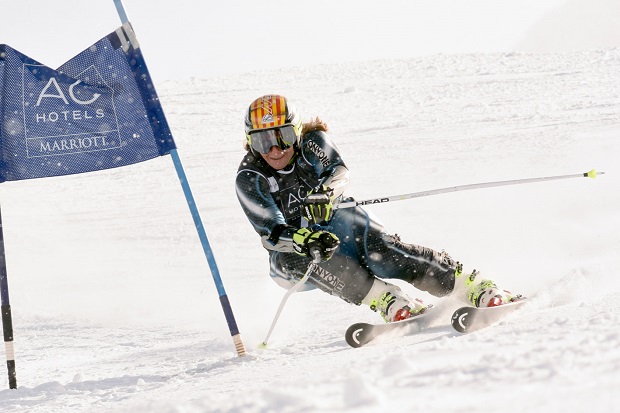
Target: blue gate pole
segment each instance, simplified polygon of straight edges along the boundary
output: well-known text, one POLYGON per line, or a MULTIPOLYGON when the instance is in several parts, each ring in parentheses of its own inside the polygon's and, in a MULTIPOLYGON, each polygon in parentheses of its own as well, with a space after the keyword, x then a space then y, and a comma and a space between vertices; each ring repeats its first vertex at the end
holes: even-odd
POLYGON ((2 321, 6 354, 9 384, 10 389, 17 389, 15 360, 13 342, 13 329, 8 286, 5 251, 1 212, 0 210, 0 288, 2 321))
POLYGON ((200 216, 179 156, 176 149, 170 151, 175 168, 183 189, 197 231, 217 289, 222 307, 225 315, 232 338, 239 356, 245 356, 245 350, 234 316, 231 305, 229 301, 211 248, 200 216))
MULTIPOLYGON (((204 227, 183 167, 180 158, 176 149, 171 149, 170 153, 188 205, 197 231, 217 289, 220 301, 238 356, 244 356, 246 353, 234 316, 230 303, 223 285, 215 259, 206 234, 204 227)), ((113 0, 122 23, 125 24, 129 22, 128 18, 121 0, 113 0)))

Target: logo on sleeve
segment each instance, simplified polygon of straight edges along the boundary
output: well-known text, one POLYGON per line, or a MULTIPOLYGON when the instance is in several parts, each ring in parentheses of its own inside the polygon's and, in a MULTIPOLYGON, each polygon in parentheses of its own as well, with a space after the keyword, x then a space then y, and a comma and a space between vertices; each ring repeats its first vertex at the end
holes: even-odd
POLYGON ((307 148, 313 153, 317 156, 323 167, 328 167, 331 163, 331 162, 328 157, 323 150, 319 145, 312 141, 308 141, 306 145, 307 148))

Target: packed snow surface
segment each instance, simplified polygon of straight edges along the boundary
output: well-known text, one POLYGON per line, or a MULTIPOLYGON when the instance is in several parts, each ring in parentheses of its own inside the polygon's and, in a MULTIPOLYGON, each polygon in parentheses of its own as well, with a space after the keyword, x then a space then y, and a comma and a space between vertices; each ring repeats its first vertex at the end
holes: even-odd
POLYGON ((620 382, 620 167, 620 49, 564 53, 440 55, 421 58, 318 66, 156 84, 171 126, 248 353, 247 357, 237 357, 208 267, 170 157, 97 173, 1 184, 0 195, 15 339, 18 390, 9 390, 6 373, 0 374, 0 412, 57 412, 480 412, 485 411, 576 412, 614 409, 620 382), (437 325, 422 334, 388 338, 358 350, 348 347, 343 333, 354 321, 381 322, 377 314, 317 291, 294 294, 290 298, 266 349, 259 349, 285 291, 268 278, 267 255, 237 203, 233 181, 243 153, 243 112, 253 99, 267 93, 282 93, 296 103, 306 119, 319 115, 328 125, 352 173, 349 195, 365 199, 473 183, 583 173, 593 168, 607 173, 595 179, 580 178, 447 194, 367 207, 405 241, 447 251, 468 270, 477 269, 503 287, 531 298, 525 307, 495 326, 469 335, 458 335, 449 325, 450 312, 462 303, 456 299, 435 299, 401 282, 407 293, 433 303, 443 315, 437 325))

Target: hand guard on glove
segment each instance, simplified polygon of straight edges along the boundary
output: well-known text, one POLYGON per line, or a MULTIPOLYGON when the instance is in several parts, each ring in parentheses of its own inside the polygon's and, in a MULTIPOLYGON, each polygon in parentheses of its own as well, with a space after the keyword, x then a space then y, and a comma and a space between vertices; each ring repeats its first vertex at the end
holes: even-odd
POLYGON ((329 222, 333 214, 333 190, 323 185, 317 189, 309 193, 304 200, 304 205, 302 211, 302 215, 308 222, 310 227, 316 224, 321 224, 329 222))
POLYGON ((316 262, 323 262, 328 260, 332 257, 340 242, 337 236, 329 232, 321 230, 313 231, 308 228, 301 228, 293 234, 293 243, 294 249, 298 254, 310 257, 316 262))

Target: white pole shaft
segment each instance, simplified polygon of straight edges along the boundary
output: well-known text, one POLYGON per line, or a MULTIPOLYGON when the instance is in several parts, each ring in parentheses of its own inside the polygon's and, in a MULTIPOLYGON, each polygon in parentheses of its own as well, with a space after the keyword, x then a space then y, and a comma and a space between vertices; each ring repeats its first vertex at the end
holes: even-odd
POLYGON ((267 335, 265 339, 262 343, 262 346, 266 346, 269 339, 273 331, 285 304, 289 297, 291 295, 300 289, 305 283, 309 277, 311 273, 314 268, 316 260, 309 263, 307 270, 303 277, 292 287, 287 291, 282 299, 279 307, 273 320, 267 335))
POLYGON ((576 174, 556 176, 533 178, 483 183, 472 184, 450 187, 405 194, 365 200, 361 201, 350 201, 344 202, 334 205, 335 209, 354 207, 364 205, 369 205, 409 199, 435 195, 446 193, 484 188, 522 184, 531 183, 554 180, 584 177, 594 178, 598 175, 604 174, 604 172, 597 172, 593 170, 589 172, 576 174))

